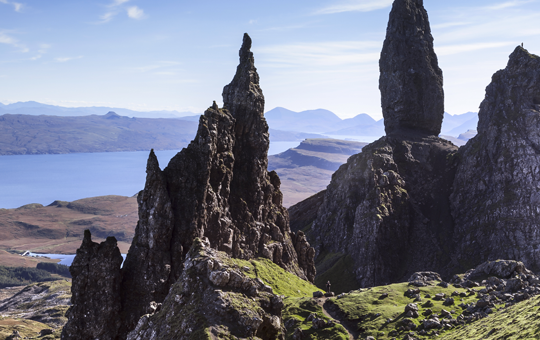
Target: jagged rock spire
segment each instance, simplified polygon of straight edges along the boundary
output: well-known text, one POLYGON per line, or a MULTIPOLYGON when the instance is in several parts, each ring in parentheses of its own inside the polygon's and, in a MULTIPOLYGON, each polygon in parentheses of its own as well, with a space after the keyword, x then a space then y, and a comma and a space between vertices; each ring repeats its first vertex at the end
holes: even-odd
MULTIPOLYGON (((264 117, 264 99, 255 66, 249 36, 245 33, 240 55, 240 62, 233 80, 223 91, 225 107, 220 109, 214 101, 200 118, 197 134, 192 142, 172 159, 162 172, 153 151, 148 158, 146 186, 138 196, 139 210, 139 220, 133 241, 122 272, 121 301, 122 315, 114 317, 115 322, 121 323, 117 339, 126 339, 127 333, 134 328, 140 317, 148 312, 150 305, 163 302, 172 284, 184 274, 185 258, 197 237, 207 239, 210 247, 222 251, 235 258, 250 259, 257 257, 265 257, 302 278, 313 281, 315 275, 314 252, 303 235, 290 232, 287 209, 282 205, 282 194, 279 189, 280 181, 276 173, 267 171, 267 154, 269 143, 268 126, 264 117)), ((76 318, 79 322, 85 316, 81 314, 76 318)))
POLYGON ((381 73, 379 83, 386 135, 398 134, 402 132, 408 132, 437 135, 440 133, 444 110, 443 76, 434 51, 432 37, 427 13, 423 6, 423 0, 395 0, 390 16, 385 40, 379 64, 381 73))
POLYGON ((540 270, 540 262, 538 256, 540 213, 538 207, 540 203, 540 175, 538 168, 540 161, 540 57, 532 54, 522 47, 518 45, 510 56, 506 68, 495 73, 486 89, 486 94, 479 111, 478 135, 460 149, 460 162, 453 185, 454 190, 451 197, 452 213, 456 224, 454 237, 457 247, 453 258, 458 269, 461 263, 480 263, 487 260, 495 260, 503 258, 519 260, 534 271, 540 270))
POLYGON ((66 314, 68 321, 62 332, 61 338, 65 340, 91 340, 96 339, 115 340, 120 323, 119 315, 121 310, 120 292, 121 288, 121 271, 120 267, 123 260, 120 251, 117 246, 117 240, 113 237, 109 237, 99 244, 92 241, 90 231, 85 229, 83 241, 70 268, 70 272, 72 276, 72 305, 66 314))

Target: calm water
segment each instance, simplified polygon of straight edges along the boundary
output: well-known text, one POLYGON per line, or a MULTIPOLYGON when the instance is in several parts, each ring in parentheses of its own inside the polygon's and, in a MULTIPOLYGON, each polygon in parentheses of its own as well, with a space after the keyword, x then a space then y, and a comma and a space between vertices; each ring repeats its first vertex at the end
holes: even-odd
MULTIPOLYGON (((61 264, 65 265, 70 266, 74 260, 75 254, 71 255, 59 254, 44 254, 30 253, 30 256, 37 257, 47 257, 53 259, 58 259, 62 260, 57 264, 61 264)), ((122 254, 123 259, 125 260, 126 256, 126 254, 122 254)))
MULTIPOLYGON (((148 151, 140 152, 92 153, 52 155, 36 155, 0 156, 0 208, 16 208, 31 203, 37 203, 48 205, 56 200, 71 201, 83 198, 105 195, 114 195, 133 196, 144 187, 146 175, 145 171, 148 151)), ((297 146, 300 142, 273 142, 270 147, 269 154, 276 154, 297 146)), ((161 168, 165 167, 178 150, 156 151, 161 168)))

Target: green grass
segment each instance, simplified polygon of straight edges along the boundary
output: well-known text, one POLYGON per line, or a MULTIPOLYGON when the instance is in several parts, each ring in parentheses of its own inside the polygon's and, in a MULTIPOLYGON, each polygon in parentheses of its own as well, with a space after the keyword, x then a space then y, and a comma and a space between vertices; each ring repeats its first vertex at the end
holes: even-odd
MULTIPOLYGON (((345 294, 341 299, 333 298, 328 300, 335 305, 346 319, 355 323, 357 327, 365 330, 361 336, 364 338, 371 335, 375 337, 379 340, 397 338, 401 338, 409 331, 398 331, 398 335, 390 336, 389 333, 396 330, 400 326, 399 322, 405 318, 404 311, 405 306, 409 303, 413 303, 413 299, 409 298, 404 295, 405 291, 410 288, 415 288, 405 283, 400 283, 385 286, 381 286, 354 292, 349 294, 345 294), (383 293, 388 293, 388 297, 381 299, 383 293), (393 319, 390 323, 385 322, 388 319, 393 319)), ((458 305, 462 303, 469 303, 478 301, 476 295, 469 296, 462 298, 458 296, 454 296, 455 304, 450 306, 443 306, 444 300, 438 301, 434 300, 433 297, 438 293, 445 293, 449 298, 453 291, 463 292, 467 289, 456 288, 451 285, 447 288, 436 286, 420 287, 420 294, 422 301, 416 302, 419 308, 419 317, 411 320, 418 326, 425 317, 423 314, 428 308, 438 315, 442 309, 449 311, 455 310, 454 318, 462 313, 462 309, 458 305), (423 305, 429 300, 432 306, 423 305), (432 295, 431 298, 425 298, 426 294, 432 295)), ((417 336, 422 339, 429 337, 417 336)), ((440 333, 445 332, 441 330, 440 333)))
POLYGON ((348 340, 349 338, 348 334, 341 324, 336 324, 331 327, 318 330, 313 330, 311 321, 306 321, 306 318, 312 313, 325 320, 330 320, 323 313, 322 307, 317 304, 316 301, 310 298, 284 298, 283 318, 284 322, 292 317, 299 321, 294 328, 289 329, 286 335, 287 340, 291 339, 295 328, 300 327, 306 336, 306 339, 313 339, 320 340, 324 339, 341 340, 348 340))
POLYGON ((283 295, 289 297, 301 297, 312 296, 313 292, 320 290, 309 282, 301 279, 295 275, 286 271, 271 261, 265 258, 258 258, 250 261, 235 259, 229 259, 230 264, 235 265, 240 268, 247 267, 250 271, 243 271, 248 277, 261 279, 266 284, 272 287, 275 295, 283 295))
POLYGON ((513 306, 499 311, 493 314, 488 317, 467 325, 460 329, 455 330, 444 336, 437 338, 441 340, 459 340, 463 339, 478 340, 489 340, 504 339, 508 340, 527 339, 540 339, 540 295, 528 300, 520 302, 513 306))

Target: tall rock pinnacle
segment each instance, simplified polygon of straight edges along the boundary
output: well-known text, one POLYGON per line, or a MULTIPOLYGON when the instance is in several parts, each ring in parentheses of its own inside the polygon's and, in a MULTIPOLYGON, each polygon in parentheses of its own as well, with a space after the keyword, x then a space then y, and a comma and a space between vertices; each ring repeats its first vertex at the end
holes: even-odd
POLYGON ((401 132, 415 132, 424 134, 439 135, 444 112, 443 78, 433 46, 433 38, 431 34, 427 13, 423 6, 423 0, 395 0, 390 15, 386 37, 383 47, 379 64, 380 70, 379 86, 386 133, 391 136, 401 132))
MULTIPOLYGON (((128 333, 134 329, 142 316, 149 313, 154 307, 168 299, 172 287, 180 278, 190 276, 186 272, 186 257, 197 238, 205 241, 211 252, 220 251, 231 257, 249 260, 258 257, 264 257, 301 278, 313 281, 315 276, 314 251, 302 233, 291 233, 287 209, 282 204, 279 178, 276 172, 267 172, 269 139, 268 126, 264 117, 264 99, 254 63, 250 37, 245 33, 240 54, 240 63, 232 82, 223 91, 224 108, 220 109, 215 102, 200 118, 196 138, 172 159, 162 172, 153 151, 149 155, 145 188, 138 195, 139 219, 134 238, 122 270, 121 299, 111 300, 115 305, 109 306, 104 310, 117 310, 121 304, 121 313, 108 313, 109 323, 119 326, 117 339, 126 339, 128 333)), ((79 325, 84 315, 74 314, 68 328, 79 325)), ((70 334, 64 340, 77 339, 70 334)), ((84 333, 86 329, 78 327, 79 331, 84 333)), ((82 309, 77 305, 74 310, 82 309)))
MULTIPOLYGON (((442 72, 438 66, 427 16, 422 0, 395 0, 390 15, 386 37, 380 59, 380 86, 385 127, 387 136, 363 148, 361 153, 350 157, 334 174, 312 223, 303 226, 308 240, 316 249, 319 268, 331 268, 318 277, 333 277, 332 266, 340 257, 346 267, 342 272, 349 272, 360 286, 370 286, 403 280, 416 271, 438 269, 449 261, 449 248, 444 239, 453 228, 449 205, 451 186, 456 167, 455 156, 458 147, 447 141, 437 137, 440 131, 444 110, 443 103, 442 72), (325 254, 335 254, 333 262, 327 260, 325 254)), ((340 287, 343 292, 355 288, 354 285, 340 287)))

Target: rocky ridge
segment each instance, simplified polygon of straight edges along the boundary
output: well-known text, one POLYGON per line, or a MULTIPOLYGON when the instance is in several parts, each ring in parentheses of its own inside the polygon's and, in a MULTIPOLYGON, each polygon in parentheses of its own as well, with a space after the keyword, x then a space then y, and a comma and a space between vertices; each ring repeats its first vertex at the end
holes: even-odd
MULTIPOLYGON (((62 339, 77 339, 73 329, 92 338, 109 339, 124 339, 151 307, 162 303, 169 297, 171 286, 188 275, 185 260, 196 238, 206 239, 209 246, 234 258, 247 260, 259 257, 266 258, 299 277, 312 281, 315 275, 313 260, 314 252, 302 233, 290 233, 287 209, 283 207, 279 178, 276 173, 267 171, 269 138, 268 127, 264 117, 264 99, 254 63, 250 38, 246 33, 240 53, 240 63, 233 81, 223 90, 224 108, 219 108, 215 103, 201 116, 197 134, 194 140, 171 160, 166 168, 162 171, 153 152, 148 156, 146 188, 138 195, 139 219, 133 240, 123 268, 115 260, 97 253, 83 261, 89 243, 86 237, 80 250, 82 256, 78 261, 105 262, 103 270, 87 268, 81 271, 76 259, 73 268, 73 306, 68 314, 68 322, 62 335, 62 339), (87 309, 94 306, 93 297, 103 285, 112 285, 108 301, 97 309, 104 326, 87 326, 83 329, 78 328, 86 314, 96 312, 87 309), (90 273, 94 275, 94 280, 89 280, 90 273), (91 302, 82 298, 82 292, 91 302)), ((102 247, 108 248, 114 240, 109 238, 102 247)))
POLYGON ((171 288, 169 293, 162 304, 154 304, 147 314, 140 318, 136 328, 126 336, 128 340, 161 339, 191 339, 198 334, 211 334, 215 337, 226 334, 241 338, 250 338, 255 336, 262 339, 283 339, 284 330, 281 319, 282 298, 274 294, 272 288, 260 280, 247 277, 245 271, 252 271, 249 267, 239 266, 226 254, 211 248, 207 239, 201 240, 197 239, 187 255, 184 265, 184 270, 180 278, 171 288), (177 315, 185 315, 180 319, 177 315))
POLYGON ((315 247, 317 255, 317 285, 322 288, 327 280, 334 278, 345 292, 357 285, 365 287, 400 281, 417 271, 438 271, 446 278, 484 262, 504 258, 522 261, 535 272, 539 270, 537 250, 539 241, 536 229, 539 222, 540 211, 536 208, 539 195, 539 163, 540 58, 519 47, 511 54, 507 68, 494 74, 479 113, 478 134, 460 149, 434 135, 439 132, 441 111, 438 106, 442 101, 442 79, 437 68, 425 11, 420 0, 396 0, 391 13, 386 39, 380 61, 381 71, 380 85, 387 136, 365 147, 361 153, 351 157, 334 175, 321 201, 319 194, 291 208, 291 224, 297 230, 304 230, 311 245, 315 247), (395 111, 385 98, 395 99, 395 111), (433 113, 429 117, 418 112, 433 113))

